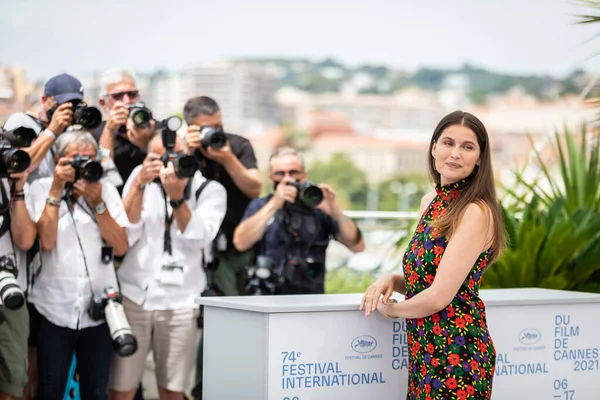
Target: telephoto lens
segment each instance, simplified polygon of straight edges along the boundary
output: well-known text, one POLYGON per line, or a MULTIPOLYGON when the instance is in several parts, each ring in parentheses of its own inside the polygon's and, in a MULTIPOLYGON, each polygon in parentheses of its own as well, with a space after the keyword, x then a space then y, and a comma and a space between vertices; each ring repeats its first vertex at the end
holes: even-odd
POLYGON ((210 126, 202 126, 200 129, 200 138, 202 146, 207 147, 211 147, 215 149, 219 149, 225 146, 227 142, 226 135, 221 131, 210 126))
POLYGON ((21 308, 25 301, 24 295, 19 286, 17 279, 18 270, 16 268, 12 259, 6 256, 2 256, 0 259, 0 304, 4 304, 8 309, 15 310, 21 308))
POLYGON ((105 289, 106 299, 106 304, 104 308, 105 317, 108 325, 114 350, 121 356, 125 357, 134 354, 137 350, 138 346, 137 341, 133 333, 129 324, 123 307, 120 303, 120 295, 112 288, 105 289))

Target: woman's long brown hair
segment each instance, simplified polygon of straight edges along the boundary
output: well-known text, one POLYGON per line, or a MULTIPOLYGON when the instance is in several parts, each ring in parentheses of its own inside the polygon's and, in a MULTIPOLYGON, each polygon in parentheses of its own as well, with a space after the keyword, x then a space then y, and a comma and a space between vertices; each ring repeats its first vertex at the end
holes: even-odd
POLYGON ((441 178, 439 173, 435 168, 435 161, 432 154, 433 147, 445 129, 454 125, 462 125, 472 130, 475 134, 481 151, 479 163, 468 178, 468 183, 462 190, 460 196, 451 202, 445 215, 433 222, 431 226, 438 229, 440 234, 449 237, 454 233, 467 207, 472 203, 487 205, 491 213, 494 229, 492 243, 492 251, 489 261, 490 265, 499 257, 506 245, 505 227, 496 194, 491 158, 488 133, 482 122, 472 114, 461 111, 455 111, 444 117, 438 124, 434 131, 430 145, 428 155, 430 175, 435 184, 441 184, 441 178))

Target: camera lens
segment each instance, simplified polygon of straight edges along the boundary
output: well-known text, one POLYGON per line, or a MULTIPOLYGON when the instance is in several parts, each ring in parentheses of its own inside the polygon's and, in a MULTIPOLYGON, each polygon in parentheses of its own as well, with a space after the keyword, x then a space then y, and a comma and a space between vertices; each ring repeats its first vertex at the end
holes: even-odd
POLYGON ((301 199, 304 204, 309 207, 313 208, 317 206, 323 199, 323 192, 319 187, 315 186, 310 186, 302 191, 301 199))
POLYGON ((94 129, 101 124, 102 116, 100 110, 95 107, 88 107, 81 105, 77 105, 79 106, 75 107, 73 119, 74 123, 82 126, 87 129, 94 129))
POLYGON ((1 152, 0 160, 2 167, 12 173, 17 173, 25 171, 29 167, 30 163, 30 158, 28 154, 24 151, 16 149, 9 149, 1 152))
POLYGON ((200 129, 201 138, 201 142, 203 146, 209 146, 215 149, 219 149, 225 146, 227 139, 224 133, 220 131, 209 126, 205 126, 200 129))
POLYGON ((17 147, 29 147, 32 141, 36 138, 36 134, 34 130, 30 128, 20 127, 13 130, 3 132, 2 137, 10 142, 12 146, 17 147))
POLYGON ((96 161, 88 161, 79 166, 79 176, 89 182, 96 182, 101 179, 103 173, 103 169, 100 163, 96 161))
POLYGON ((196 171, 197 167, 195 158, 192 156, 178 156, 174 161, 174 166, 176 170, 177 175, 180 179, 185 177, 189 178, 193 177, 196 171))
POLYGON ((141 108, 136 108, 138 109, 134 109, 131 113, 131 118, 133 122, 137 127, 144 128, 144 129, 149 127, 151 119, 151 114, 149 113, 147 109, 141 108))
POLYGON ((12 273, 5 270, 0 270, 0 303, 5 305, 8 309, 14 310, 18 309, 23 306, 25 300, 22 292, 15 277, 12 273))

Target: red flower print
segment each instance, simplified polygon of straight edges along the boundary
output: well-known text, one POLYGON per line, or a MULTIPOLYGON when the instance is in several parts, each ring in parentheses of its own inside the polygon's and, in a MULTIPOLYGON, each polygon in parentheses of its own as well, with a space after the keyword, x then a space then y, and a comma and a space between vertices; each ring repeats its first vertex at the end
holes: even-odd
POLYGON ((474 370, 478 370, 479 366, 477 362, 478 361, 472 360, 470 363, 471 369, 474 370))
POLYGON ((434 246, 433 251, 435 255, 441 255, 443 254, 445 249, 443 247, 439 246, 434 246))
POLYGON ((449 361, 451 365, 455 366, 459 364, 460 360, 460 357, 456 354, 450 354, 449 358, 448 356, 448 361, 449 361))
POLYGON ((418 326, 422 326, 424 323, 424 318, 418 318, 417 320, 417 324, 418 326))
POLYGON ((427 283, 432 284, 434 280, 434 276, 432 274, 428 274, 426 278, 427 283))
POLYGON ((439 362, 437 358, 432 358, 431 361, 431 365, 435 367, 438 367, 439 366, 439 362))
POLYGON ((436 266, 440 266, 439 265, 441 261, 441 257, 438 257, 434 258, 434 263, 436 266))
POLYGON ((453 309, 452 305, 450 305, 446 308, 448 315, 449 319, 450 318, 454 317, 455 313, 454 308, 453 309))
POLYGON ((421 257, 424 255, 425 251, 425 249, 424 248, 420 248, 418 251, 418 256, 421 257))
POLYGON ((441 327, 437 325, 436 324, 433 328, 433 331, 435 335, 441 335, 442 331, 441 327))
POLYGON ((436 313, 431 316, 432 321, 435 323, 439 322, 441 318, 439 313, 436 313))
POLYGON ((458 398, 459 399, 461 400, 466 399, 467 395, 467 392, 464 390, 461 389, 457 391, 456 394, 458 398))
POLYGON ((458 197, 460 193, 460 191, 456 189, 453 189, 449 191, 449 196, 450 194, 451 199, 454 199, 458 197))
POLYGON ((431 354, 433 354, 434 350, 434 347, 432 343, 428 343, 427 346, 427 351, 431 354))
POLYGON ((466 314, 462 317, 465 319, 466 323, 470 323, 469 324, 473 322, 473 317, 471 315, 467 314, 466 314))
POLYGON ((470 279, 468 283, 468 287, 471 289, 473 289, 475 285, 475 281, 472 279, 470 279))
POLYGON ((430 393, 431 391, 431 385, 429 384, 425 384, 424 389, 425 393, 430 393))
POLYGON ((456 326, 460 329, 464 329, 465 327, 465 320, 462 318, 456 318, 455 321, 456 326))
POLYGON ((451 389, 455 389, 457 387, 457 383, 456 379, 451 377, 446 380, 446 386, 451 389))
POLYGON ((475 391, 474 387, 471 385, 467 385, 466 387, 466 391, 470 396, 474 395, 475 391))

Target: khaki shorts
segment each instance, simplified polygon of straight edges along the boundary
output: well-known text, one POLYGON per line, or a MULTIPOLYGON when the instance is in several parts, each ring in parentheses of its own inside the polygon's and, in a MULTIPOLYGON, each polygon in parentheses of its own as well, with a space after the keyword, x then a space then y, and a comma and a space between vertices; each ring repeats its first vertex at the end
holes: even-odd
POLYGON ((189 309, 158 311, 151 311, 145 310, 125 297, 123 297, 123 305, 129 323, 138 343, 138 350, 132 355, 128 357, 113 356, 109 381, 109 388, 118 391, 128 391, 136 389, 142 380, 148 352, 152 349, 156 366, 156 378, 158 386, 174 392, 185 392, 190 386, 191 372, 194 366, 199 332, 197 326, 198 309, 189 309))
POLYGON ((28 344, 29 328, 29 319, 27 307, 23 306, 17 310, 10 310, 3 306, 0 306, 0 312, 2 313, 4 321, 0 325, 0 393, 4 393, 18 398, 22 397, 24 388, 27 383, 28 344))

